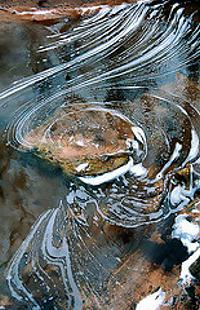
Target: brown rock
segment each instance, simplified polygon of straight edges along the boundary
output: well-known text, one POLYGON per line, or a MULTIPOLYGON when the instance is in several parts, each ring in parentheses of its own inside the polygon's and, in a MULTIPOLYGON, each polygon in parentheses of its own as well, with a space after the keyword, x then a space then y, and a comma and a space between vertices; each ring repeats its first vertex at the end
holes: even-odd
POLYGON ((80 106, 78 109, 64 110, 56 114, 43 125, 38 127, 30 132, 26 138, 27 145, 36 149, 39 156, 48 160, 62 167, 65 172, 78 175, 93 175, 110 171, 119 167, 128 161, 131 150, 131 141, 135 139, 132 129, 133 124, 120 115, 114 114, 108 110, 98 110, 94 108, 89 108, 82 109, 80 106))
MULTIPOLYGON (((74 19, 80 18, 83 15, 88 15, 93 14, 99 11, 103 6, 108 5, 110 6, 119 5, 125 2, 121 0, 98 0, 96 1, 92 0, 88 1, 82 0, 46 0, 29 0, 22 4, 21 1, 9 0, 11 1, 3 1, 0 7, 0 18, 5 20, 14 19, 31 21, 38 22, 45 22, 56 21, 64 17, 68 17, 74 19)), ((133 3, 137 2, 137 0, 126 0, 126 3, 133 3)))

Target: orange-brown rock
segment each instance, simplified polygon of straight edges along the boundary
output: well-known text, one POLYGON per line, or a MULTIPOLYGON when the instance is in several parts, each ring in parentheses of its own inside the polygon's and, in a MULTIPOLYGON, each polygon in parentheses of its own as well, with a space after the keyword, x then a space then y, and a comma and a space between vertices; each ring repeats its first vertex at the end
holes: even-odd
POLYGON ((133 124, 122 116, 105 109, 99 110, 89 107, 80 107, 74 110, 69 109, 58 112, 51 118, 47 120, 45 124, 34 129, 25 137, 27 145, 36 150, 36 153, 41 157, 48 160, 52 163, 61 167, 66 173, 80 175, 94 175, 111 171, 127 163, 131 152, 131 144, 134 139, 133 124))
MULTIPOLYGON (((36 0, 30 0, 22 2, 20 1, 11 0, 9 1, 1 1, 0 12, 0 20, 7 20, 11 19, 18 20, 22 20, 40 22, 47 22, 56 21, 62 18, 66 17, 74 19, 77 19, 84 15, 90 15, 95 13, 99 11, 102 7, 106 5, 111 6, 119 5, 125 2, 121 0, 96 0, 98 1, 90 0, 89 1, 83 0, 36 0)), ((125 3, 133 3, 137 2, 137 0, 126 0, 125 3)))

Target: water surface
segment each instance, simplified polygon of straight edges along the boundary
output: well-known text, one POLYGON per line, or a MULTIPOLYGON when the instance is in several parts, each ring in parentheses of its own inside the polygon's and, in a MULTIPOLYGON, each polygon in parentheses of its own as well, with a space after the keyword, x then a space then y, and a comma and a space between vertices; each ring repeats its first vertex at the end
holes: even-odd
MULTIPOLYGON (((198 11, 185 9, 181 4, 169 2, 152 4, 139 2, 111 8, 107 7, 91 17, 83 18, 74 24, 66 20, 50 27, 26 23, 2 23, 0 41, 0 71, 1 179, 1 257, 1 294, 15 304, 15 309, 80 309, 94 303, 96 307, 110 307, 112 292, 108 288, 111 282, 114 287, 123 283, 123 275, 120 281, 114 274, 126 260, 127 255, 132 255, 143 248, 147 238, 156 227, 164 227, 177 211, 184 209, 194 198, 199 188, 199 113, 200 109, 199 74, 200 32, 198 11), (129 157, 130 165, 116 173, 81 178, 63 173, 61 169, 36 156, 34 147, 27 139, 29 133, 45 123, 51 124, 60 109, 68 111, 74 107, 84 109, 95 106, 98 111, 104 109, 122 115, 139 129, 143 153, 136 161, 132 152, 129 157)), ((50 139, 49 128, 42 134, 50 139)), ((135 279, 141 277, 139 271, 135 279)))

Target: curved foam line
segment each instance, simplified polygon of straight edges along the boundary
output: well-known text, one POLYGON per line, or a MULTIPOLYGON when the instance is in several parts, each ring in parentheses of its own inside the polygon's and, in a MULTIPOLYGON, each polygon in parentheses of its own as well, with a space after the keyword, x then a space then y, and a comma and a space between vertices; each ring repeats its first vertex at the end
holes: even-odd
POLYGON ((136 177, 142 176, 146 173, 146 169, 144 167, 143 168, 141 163, 135 165, 133 164, 133 160, 134 159, 130 158, 127 164, 120 167, 110 172, 104 173, 104 174, 92 177, 79 177, 80 180, 85 183, 91 185, 96 186, 113 180, 127 173, 128 172, 133 173, 131 174, 138 176, 136 177))

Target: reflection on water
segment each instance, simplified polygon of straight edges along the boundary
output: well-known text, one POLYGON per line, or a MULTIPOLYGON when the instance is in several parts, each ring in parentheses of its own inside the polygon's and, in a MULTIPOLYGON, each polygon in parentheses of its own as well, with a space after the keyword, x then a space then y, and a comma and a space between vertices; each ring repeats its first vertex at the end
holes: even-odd
MULTIPOLYGON (((1 206, 5 216, 1 219, 6 222, 6 230, 3 229, 1 262, 2 270, 6 267, 8 288, 2 278, 3 295, 10 295, 18 301, 19 309, 67 309, 90 308, 92 303, 97 308, 109 308, 113 293, 107 287, 117 287, 125 281, 122 273, 120 280, 115 276, 126 261, 128 255, 134 256, 136 249, 141 249, 156 227, 163 227, 169 216, 187 206, 194 198, 199 188, 199 125, 200 97, 199 80, 200 30, 197 13, 190 13, 178 3, 152 4, 148 2, 103 9, 93 16, 83 19, 71 26, 64 22, 48 28, 26 24, 16 26, 16 39, 12 38, 20 53, 16 61, 14 53, 6 55, 8 69, 0 74, 11 82, 10 70, 14 70, 16 79, 24 77, 0 93, 1 125, 3 136, 1 156, 1 206), (69 173, 63 163, 76 157, 77 147, 68 148, 72 140, 78 142, 78 163, 81 173, 69 173), (115 157, 126 153, 126 160, 115 166, 114 161, 109 162, 111 155, 115 157), (37 158, 38 148, 43 154, 43 160, 37 158), (98 161, 92 171, 87 168, 98 161), (51 158, 54 166, 44 161, 51 158), (114 140, 117 131, 119 143, 114 140), (26 238, 17 251, 20 241, 26 238), (54 164, 63 168, 64 174, 54 164)), ((3 36, 2 42, 6 46, 10 44, 3 36)), ((4 24, 4 28, 12 31, 11 25, 4 24)), ((136 283, 140 276, 139 271, 135 278, 136 283)), ((3 54, 1 62, 6 62, 3 54)))

